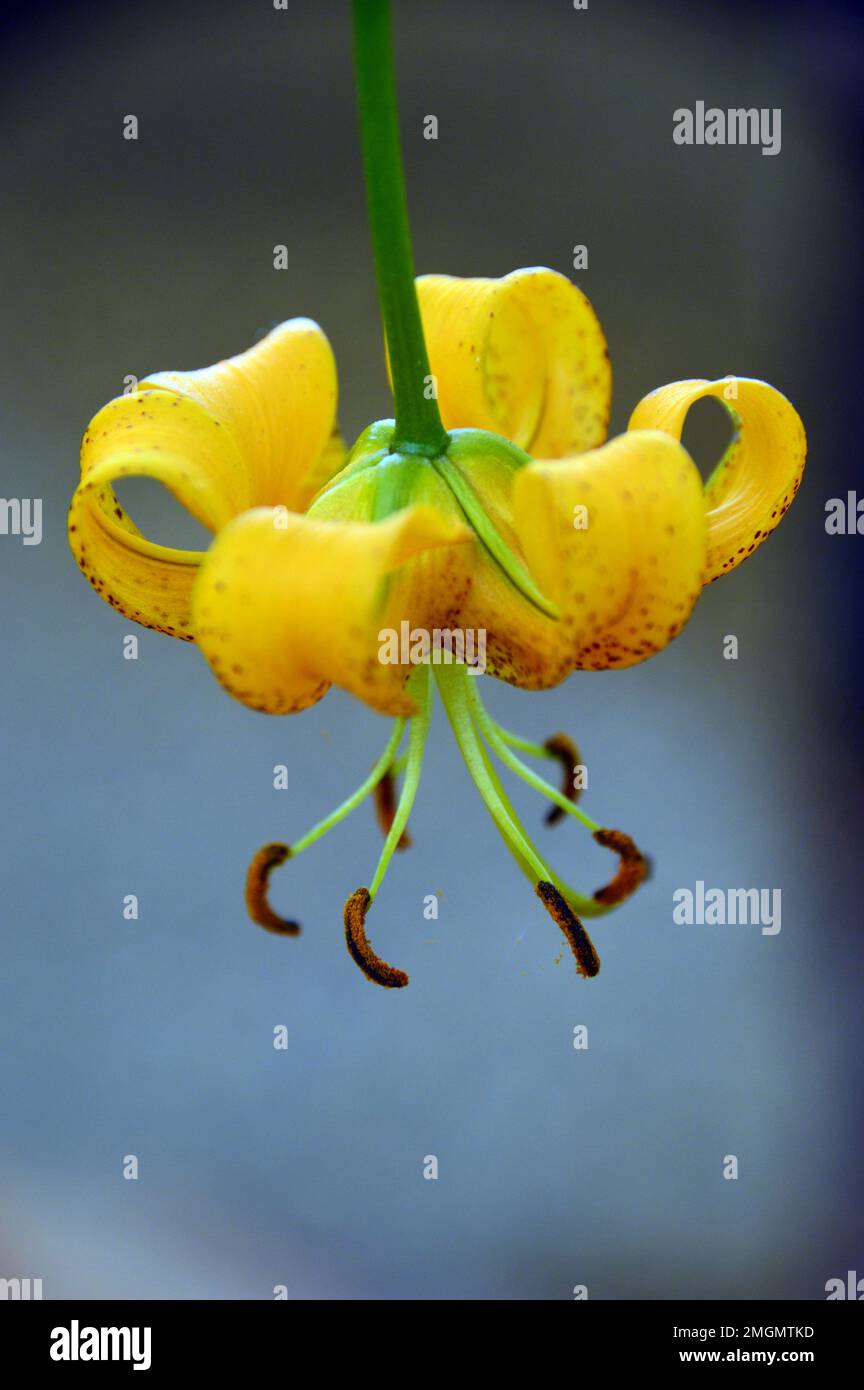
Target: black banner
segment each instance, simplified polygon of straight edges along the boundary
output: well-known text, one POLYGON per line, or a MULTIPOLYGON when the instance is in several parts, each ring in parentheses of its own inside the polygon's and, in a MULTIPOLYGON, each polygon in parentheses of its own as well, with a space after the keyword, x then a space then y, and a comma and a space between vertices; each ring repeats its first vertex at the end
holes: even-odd
POLYGON ((52 1378, 91 1377, 106 1369, 158 1378, 168 1373, 255 1373, 271 1362, 290 1373, 297 1354, 323 1351, 327 1366, 336 1367, 342 1346, 354 1357, 372 1355, 387 1365, 418 1366, 428 1375, 439 1359, 442 1370, 452 1371, 455 1358, 470 1369, 472 1347, 488 1367, 502 1352, 509 1358, 523 1338, 526 1351, 538 1333, 556 1338, 543 1353, 556 1358, 569 1347, 577 1373, 593 1368, 608 1373, 717 1365, 804 1366, 823 1374, 853 1363, 860 1347, 861 1315, 831 1302, 760 1303, 580 1302, 543 1310, 537 1303, 520 1305, 519 1321, 514 1323, 509 1304, 478 1303, 388 1304, 373 1302, 287 1304, 283 1302, 22 1302, 7 1304, 2 1315, 4 1361, 18 1365, 22 1374, 50 1372, 52 1378))

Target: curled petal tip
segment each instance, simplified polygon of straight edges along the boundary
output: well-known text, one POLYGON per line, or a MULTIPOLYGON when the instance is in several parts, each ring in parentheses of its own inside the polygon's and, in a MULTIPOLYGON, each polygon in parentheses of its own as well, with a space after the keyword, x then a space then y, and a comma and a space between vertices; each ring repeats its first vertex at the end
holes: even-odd
POLYGON ((601 845, 619 854, 619 866, 615 876, 608 884, 594 892, 595 901, 607 906, 619 903, 631 895, 649 875, 652 864, 637 847, 631 837, 618 830, 602 828, 594 832, 594 839, 601 845))
POLYGON ((299 923, 281 917, 273 912, 266 897, 270 873, 289 858, 291 854, 290 846, 280 843, 271 843, 262 847, 253 858, 248 869, 245 888, 245 898, 248 912, 252 921, 274 934, 286 936, 297 936, 302 931, 299 923))
POLYGON ((800 487, 806 459, 807 442, 803 423, 791 403, 780 392, 761 380, 730 376, 714 381, 698 379, 675 382, 653 391, 638 404, 629 423, 628 430, 660 429, 679 441, 688 411, 695 402, 705 397, 716 398, 729 414, 734 432, 729 446, 704 485, 707 549, 703 583, 710 583, 737 567, 767 539, 783 518, 800 487))
POLYGON ((371 903, 370 890, 361 886, 345 901, 344 920, 347 946, 350 954, 367 978, 385 988, 402 988, 410 982, 406 973, 390 965, 377 956, 369 943, 365 930, 365 918, 371 903))

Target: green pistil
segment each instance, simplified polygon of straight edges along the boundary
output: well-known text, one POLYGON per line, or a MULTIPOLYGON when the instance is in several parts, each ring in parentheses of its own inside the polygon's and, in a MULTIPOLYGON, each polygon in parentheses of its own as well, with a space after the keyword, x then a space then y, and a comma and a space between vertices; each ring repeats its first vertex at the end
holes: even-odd
POLYGON ((398 124, 389 0, 353 0, 355 63, 360 132, 370 229, 383 323, 392 376, 396 423, 393 450, 431 455, 444 451, 448 441, 431 384, 431 374, 417 297, 398 124))

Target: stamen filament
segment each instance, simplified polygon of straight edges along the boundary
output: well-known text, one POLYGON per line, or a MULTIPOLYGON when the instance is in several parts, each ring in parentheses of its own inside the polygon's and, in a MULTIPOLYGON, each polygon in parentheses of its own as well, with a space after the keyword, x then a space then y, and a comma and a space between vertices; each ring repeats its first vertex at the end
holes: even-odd
POLYGON ((466 684, 469 680, 463 667, 442 665, 436 668, 436 679, 443 703, 455 737, 469 772, 504 841, 529 879, 534 882, 551 880, 550 872, 521 830, 501 790, 497 777, 490 765, 475 726, 466 692, 466 684))
POLYGON ((387 775, 392 764, 404 731, 405 719, 396 719, 384 752, 360 787, 327 817, 318 823, 293 846, 275 842, 264 846, 254 857, 247 873, 245 893, 247 909, 251 920, 274 934, 296 936, 302 931, 298 922, 277 915, 270 906, 267 895, 271 871, 314 843, 349 814, 387 775))
MULTIPOLYGON (((474 724, 473 713, 477 705, 485 715, 476 687, 463 666, 439 667, 437 673, 439 688, 467 766, 508 849, 526 876, 535 886, 539 880, 551 883, 579 916, 594 917, 605 915, 614 904, 602 894, 589 897, 576 890, 546 865, 532 844, 506 794, 488 757, 480 736, 479 726, 474 724), (454 719, 460 719, 460 708, 464 713, 465 726, 461 738, 454 719), (449 684, 446 694, 441 675, 449 684), (453 711, 451 716, 448 698, 453 711)), ((594 839, 606 832, 599 828, 594 839)))
MULTIPOLYGON (((561 733, 554 734, 541 745, 526 739, 506 729, 487 712, 487 717, 491 720, 500 736, 508 746, 539 759, 554 760, 560 764, 563 778, 561 793, 574 803, 579 800, 580 790, 575 784, 574 772, 580 763, 579 750, 568 735, 561 733)), ((554 804, 546 813, 546 824, 553 825, 563 818, 563 810, 554 804)))
POLYGON ((440 692, 456 739, 473 780, 511 854, 534 886, 545 907, 564 933, 574 953, 580 973, 586 976, 597 975, 599 959, 591 941, 574 911, 578 901, 590 902, 573 893, 558 877, 550 872, 527 838, 490 762, 472 714, 475 693, 464 667, 442 667, 435 672, 440 692))
POLYGON ((487 716, 494 725, 502 740, 510 747, 537 758, 550 759, 554 756, 546 746, 535 743, 520 736, 506 729, 487 712, 487 716))
POLYGON ((406 769, 401 793, 394 817, 369 889, 369 906, 373 901, 386 873, 391 859, 400 842, 418 790, 425 746, 431 717, 430 667, 423 666, 411 677, 408 687, 419 707, 419 713, 410 719, 406 769))
POLYGON ((391 766, 401 740, 406 722, 404 718, 399 718, 394 721, 394 726, 385 749, 365 780, 356 791, 325 818, 312 827, 301 839, 291 846, 292 858, 314 843, 353 811, 372 791, 391 766))
POLYGON ((530 786, 551 801, 564 812, 571 815, 594 833, 603 828, 588 816, 566 796, 535 773, 515 755, 502 736, 495 722, 488 714, 483 705, 475 686, 468 685, 467 695, 473 718, 491 748, 506 766, 530 786))

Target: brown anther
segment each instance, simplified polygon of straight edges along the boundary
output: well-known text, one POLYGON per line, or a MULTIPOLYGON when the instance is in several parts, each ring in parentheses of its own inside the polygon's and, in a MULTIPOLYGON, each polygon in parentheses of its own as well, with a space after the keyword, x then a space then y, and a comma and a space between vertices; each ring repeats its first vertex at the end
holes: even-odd
POLYGON ((286 861, 291 855, 290 847, 281 843, 271 843, 262 847, 253 858, 248 869, 245 888, 245 898, 249 916, 254 922, 272 933, 285 936, 297 936, 302 931, 299 923, 282 918, 273 912, 267 900, 268 881, 271 871, 286 861))
POLYGON ((598 975, 600 967, 599 957, 583 925, 557 888, 548 881, 539 881, 535 891, 565 936, 575 957, 578 973, 587 979, 598 975))
MULTIPOLYGON (((374 799, 376 815, 380 827, 386 838, 392 826, 396 811, 395 780, 391 772, 387 771, 376 785, 374 789, 374 799)), ((403 832, 396 847, 399 851, 411 846, 412 840, 406 828, 403 832)))
MULTIPOLYGON (((581 765, 579 750, 573 741, 566 734, 558 732, 544 742, 543 747, 560 763, 562 770, 562 792, 574 805, 578 802, 581 789, 575 786, 576 769, 581 765)), ((554 825, 566 815, 564 809, 558 805, 554 805, 547 811, 545 819, 547 825, 554 825)))
POLYGON ((360 887, 345 902, 344 919, 347 947, 355 962, 369 979, 385 988, 402 988, 410 982, 406 973, 388 964, 376 955, 369 942, 365 930, 365 918, 371 902, 368 888, 360 887))
POLYGON ((603 828, 594 832, 594 839, 601 845, 612 850, 619 855, 620 861, 616 875, 608 884, 595 891, 593 896, 595 901, 604 905, 614 905, 629 897, 650 874, 650 862, 641 852, 629 836, 618 830, 603 828))

